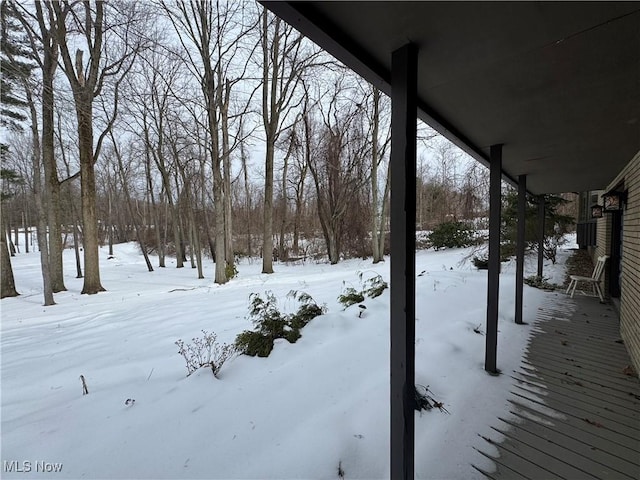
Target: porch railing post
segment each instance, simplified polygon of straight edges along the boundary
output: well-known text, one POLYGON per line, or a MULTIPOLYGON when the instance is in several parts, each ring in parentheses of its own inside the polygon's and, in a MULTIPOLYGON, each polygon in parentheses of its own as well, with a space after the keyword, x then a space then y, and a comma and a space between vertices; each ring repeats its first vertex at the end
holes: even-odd
POLYGON ((496 363, 497 351, 497 336, 499 289, 500 255, 501 195, 502 165, 502 144, 490 146, 490 184, 489 239, 488 278, 487 313, 485 360, 485 370, 493 375, 499 373, 496 363))
POLYGON ((537 197, 538 201, 538 251, 537 276, 541 278, 543 275, 544 249, 545 219, 545 199, 544 195, 540 195, 537 197))
POLYGON ((515 324, 523 324, 523 290, 524 268, 525 240, 526 208, 526 185, 527 175, 519 175, 518 180, 518 206, 517 229, 516 262, 516 287, 515 310, 515 324))
POLYGON ((390 478, 401 480, 414 479, 414 418, 415 358, 415 230, 416 208, 416 146, 417 124, 417 46, 408 43, 392 53, 392 93, 391 180, 390 221, 391 226, 390 293, 391 298, 390 321, 390 478))

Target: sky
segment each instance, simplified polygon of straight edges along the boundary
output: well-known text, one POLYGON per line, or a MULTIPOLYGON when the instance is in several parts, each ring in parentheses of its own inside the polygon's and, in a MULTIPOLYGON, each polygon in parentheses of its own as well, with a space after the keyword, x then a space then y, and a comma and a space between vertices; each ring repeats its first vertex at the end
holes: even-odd
MULTIPOLYGON (((169 267, 149 272, 135 243, 115 245, 113 259, 100 249, 102 283, 108 291, 93 296, 81 295, 82 279, 75 279, 73 250, 64 250, 67 292, 56 294, 55 306, 43 307, 38 253, 18 253, 12 260, 19 297, 1 300, 0 354, 2 478, 44 478, 43 469, 56 479, 214 478, 219 479, 337 479, 339 468, 346 478, 375 479, 389 477, 389 289, 378 298, 364 300, 367 308, 361 318, 356 305, 345 309, 336 299, 347 287, 362 288, 361 280, 378 275, 389 281, 389 261, 376 265, 361 259, 343 261, 335 265, 310 261, 296 265, 275 264, 275 274, 262 275, 260 259, 241 261, 238 276, 225 285, 213 284, 214 265, 206 261, 204 280, 198 280, 194 269, 169 267), (304 327, 301 338, 293 345, 280 338, 268 358, 237 356, 224 364, 217 379, 208 368, 189 375, 174 341, 202 336, 201 330, 215 332, 220 343, 232 343, 239 332, 253 328, 248 318, 249 294, 273 292, 283 313, 293 312, 298 304, 286 295, 290 290, 305 291, 328 310, 304 327), (85 379, 89 394, 83 395, 81 374, 85 379)), ((494 453, 478 434, 496 436, 490 427, 506 414, 510 375, 490 376, 483 371, 487 273, 472 266, 470 249, 416 252, 416 383, 426 387, 447 411, 416 412, 416 478, 443 479, 479 479, 471 464, 490 470, 494 467, 476 449, 494 453)), ((517 366, 533 330, 537 307, 551 294, 524 286, 524 326, 514 325, 515 264, 502 264, 497 367, 506 372, 517 366)), ((558 265, 544 264, 551 282, 562 283, 568 250, 560 251, 558 265)), ((536 274, 536 258, 526 261, 526 275, 536 274)))

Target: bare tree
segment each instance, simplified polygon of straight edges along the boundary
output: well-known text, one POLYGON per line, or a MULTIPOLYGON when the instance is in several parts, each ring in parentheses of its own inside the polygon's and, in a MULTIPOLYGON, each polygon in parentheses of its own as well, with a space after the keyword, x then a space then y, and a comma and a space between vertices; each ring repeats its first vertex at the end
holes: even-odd
POLYGON ((141 137, 144 148, 145 168, 148 193, 150 198, 155 227, 155 235, 160 267, 165 267, 165 241, 163 237, 160 213, 162 194, 156 199, 152 169, 152 160, 160 175, 161 190, 166 198, 172 218, 171 227, 175 247, 176 268, 182 268, 184 259, 181 234, 179 226, 180 215, 171 184, 170 172, 171 166, 167 161, 166 133, 170 112, 179 108, 182 99, 175 99, 174 89, 180 88, 182 64, 176 60, 175 56, 166 52, 162 54, 159 50, 150 50, 141 56, 143 64, 138 82, 130 82, 130 89, 134 91, 130 103, 133 114, 131 132, 141 137))
POLYGON ((385 156, 386 151, 390 141, 390 131, 388 124, 382 145, 380 141, 381 117, 380 107, 382 93, 376 88, 372 86, 372 108, 373 108, 371 120, 371 197, 371 232, 373 264, 378 263, 383 260, 384 256, 385 234, 385 220, 388 206, 390 186, 390 171, 388 162, 381 204, 379 198, 379 178, 378 170, 385 156))
POLYGON ((345 216, 349 208, 353 207, 354 199, 362 187, 369 182, 365 160, 370 154, 370 142, 364 129, 365 116, 362 105, 351 98, 343 96, 343 84, 337 81, 327 107, 322 108, 322 127, 316 132, 318 136, 316 154, 312 156, 309 165, 316 189, 319 218, 326 244, 330 263, 335 264, 340 260, 343 229, 345 216))
POLYGON ((241 40, 252 28, 242 23, 243 17, 244 2, 208 2, 180 0, 174 4, 161 3, 176 31, 188 59, 187 66, 198 79, 203 93, 208 125, 210 155, 212 162, 214 207, 215 211, 215 258, 216 262, 215 282, 220 284, 228 282, 227 267, 233 267, 233 250, 231 233, 230 164, 231 144, 229 136, 229 108, 233 85, 243 77, 243 71, 234 75, 230 70, 233 62, 241 48, 241 40), (196 48, 196 55, 192 55, 192 46, 196 48))
POLYGON ((81 4, 64 0, 45 4, 55 19, 55 37, 59 46, 65 73, 72 90, 76 110, 79 147, 85 271, 82 294, 94 294, 105 290, 101 283, 98 250, 99 245, 96 209, 96 188, 94 166, 99 155, 103 140, 113 124, 117 110, 117 96, 111 119, 99 137, 94 151, 93 100, 102 93, 105 82, 110 77, 116 77, 116 90, 123 77, 131 67, 133 59, 141 47, 140 38, 134 33, 134 18, 137 13, 135 3, 119 3, 117 9, 112 7, 113 16, 111 25, 107 24, 105 14, 105 2, 98 0, 92 2, 86 1, 81 4), (84 49, 76 49, 74 62, 71 57, 69 28, 80 33, 86 44, 89 59, 86 66, 83 60, 84 49), (109 42, 105 42, 106 32, 113 33, 109 42))
POLYGON ((288 198, 289 164, 290 160, 295 151, 299 149, 299 141, 297 135, 296 129, 299 117, 296 117, 294 124, 290 127, 284 140, 286 153, 283 159, 283 163, 281 173, 281 182, 280 186, 281 192, 279 215, 280 215, 280 226, 278 246, 278 257, 282 260, 287 260, 288 252, 285 239, 287 227, 288 208, 289 196, 288 198))
POLYGON ((127 170, 125 167, 120 149, 112 131, 110 133, 113 151, 117 163, 116 164, 117 171, 120 177, 121 183, 124 193, 128 213, 133 224, 137 240, 140 248, 143 254, 148 271, 150 272, 154 271, 147 250, 146 246, 142 239, 141 228, 138 221, 136 220, 128 185, 127 170))
MULTIPOLYGON (((53 21, 51 10, 44 11, 40 2, 34 4, 35 14, 22 5, 15 9, 16 16, 22 24, 29 40, 32 58, 36 61, 42 75, 41 96, 41 110, 42 138, 34 140, 34 147, 39 148, 38 159, 44 167, 44 184, 41 189, 38 180, 38 199, 47 198, 41 206, 44 210, 46 226, 48 223, 48 235, 42 236, 48 244, 44 251, 47 263, 42 265, 47 277, 46 282, 54 293, 66 290, 63 275, 60 210, 60 183, 58 178, 54 147, 54 80, 58 58, 58 46, 56 38, 52 31, 53 21)), ((33 85, 24 85, 29 104, 34 104, 33 85)), ((38 134, 38 118, 31 106, 32 132, 38 134)), ((42 256, 44 250, 40 249, 42 256)))
POLYGON ((275 148, 282 131, 287 130, 282 126, 291 108, 297 106, 296 101, 297 88, 306 70, 315 65, 319 52, 309 50, 309 45, 303 41, 303 36, 280 19, 269 14, 264 8, 261 16, 260 41, 262 57, 262 117, 266 140, 265 169, 263 243, 263 273, 273 273, 273 205, 274 183, 274 160, 275 148))

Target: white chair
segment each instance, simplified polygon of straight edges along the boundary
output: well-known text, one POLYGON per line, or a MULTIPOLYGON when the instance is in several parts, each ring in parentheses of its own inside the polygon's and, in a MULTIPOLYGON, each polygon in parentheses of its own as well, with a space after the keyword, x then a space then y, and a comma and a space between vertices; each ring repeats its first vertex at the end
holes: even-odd
POLYGON ((599 297, 601 302, 604 302, 604 297, 600 283, 604 272, 604 268, 606 261, 609 257, 605 255, 598 258, 591 277, 575 275, 570 275, 570 282, 566 292, 568 295, 571 291, 571 298, 573 298, 577 284, 580 282, 591 284, 593 291, 593 295, 599 297))

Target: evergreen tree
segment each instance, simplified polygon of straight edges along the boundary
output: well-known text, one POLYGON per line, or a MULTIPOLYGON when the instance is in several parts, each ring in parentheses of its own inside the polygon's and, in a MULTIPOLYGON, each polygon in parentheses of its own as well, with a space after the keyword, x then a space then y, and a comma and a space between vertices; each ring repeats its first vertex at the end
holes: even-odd
MULTIPOLYGON (((557 247, 560 243, 563 236, 574 222, 573 217, 559 213, 562 206, 570 202, 559 195, 547 194, 543 196, 545 206, 544 257, 555 263, 557 247)), ((503 196, 502 217, 502 238, 501 257, 507 257, 515 254, 517 234, 518 208, 518 196, 516 191, 511 189, 503 196)), ((528 197, 525 213, 525 244, 527 249, 537 250, 538 244, 538 197, 528 197)))
POLYGON ((22 129, 21 122, 27 121, 27 116, 22 112, 28 105, 26 101, 19 93, 22 88, 15 88, 24 78, 28 78, 35 66, 30 60, 31 54, 23 28, 17 18, 14 1, 8 0, 1 0, 0 5, 0 70, 3 74, 0 78, 0 125, 13 129, 22 129))
MULTIPOLYGON (((18 292, 16 291, 7 238, 7 230, 4 221, 4 206, 0 204, 0 298, 17 296, 18 292)), ((22 178, 13 170, 4 166, 8 152, 8 147, 4 144, 0 144, 0 177, 2 188, 0 191, 0 203, 13 196, 11 186, 22 183, 22 178)))

